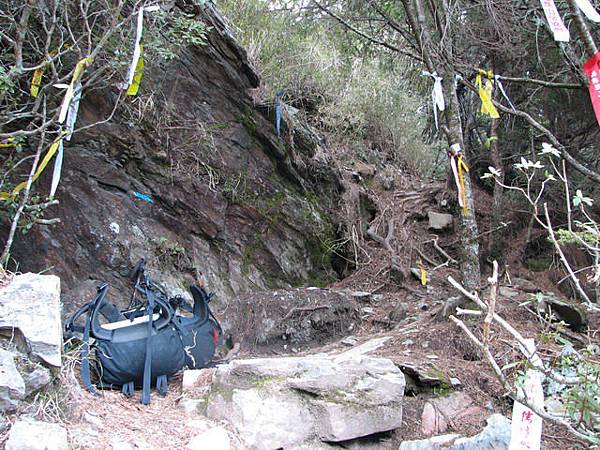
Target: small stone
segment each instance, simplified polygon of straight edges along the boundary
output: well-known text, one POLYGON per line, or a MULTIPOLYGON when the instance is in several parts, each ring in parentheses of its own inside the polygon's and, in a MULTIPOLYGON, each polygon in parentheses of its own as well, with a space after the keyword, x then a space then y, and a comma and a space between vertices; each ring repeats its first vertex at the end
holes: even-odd
POLYGON ((534 293, 538 291, 538 287, 531 281, 523 278, 521 278, 516 277, 511 279, 511 283, 513 287, 527 293, 534 293))
POLYGON ((15 363, 13 353, 0 349, 0 411, 12 411, 16 409, 19 403, 26 395, 26 388, 25 383, 18 371, 15 363))
POLYGON ((18 421, 11 427, 8 440, 6 443, 6 450, 68 450, 67 432, 66 429, 59 425, 35 420, 30 418, 25 418, 18 421))
POLYGON ((520 292, 517 290, 510 287, 504 286, 499 287, 499 292, 500 296, 508 298, 514 298, 518 296, 519 296, 520 292))
POLYGON ((396 323, 401 321, 405 319, 406 318, 408 313, 408 309, 406 305, 399 302, 389 314, 388 316, 391 321, 396 323))
POLYGON ((364 307, 360 309, 362 310, 361 311, 366 314, 370 314, 369 315, 374 313, 374 309, 370 307, 364 307))
POLYGON ((98 427, 102 426, 102 420, 94 414, 87 412, 86 411, 83 415, 83 419, 87 422, 96 427, 98 427))
POLYGON ((228 433, 223 427, 216 427, 207 431, 192 438, 186 447, 189 450, 203 450, 207 449, 214 450, 231 450, 231 441, 228 433))
POLYGON ((452 215, 443 213, 439 213, 432 211, 428 211, 429 228, 440 231, 447 229, 451 227, 453 223, 453 219, 452 215))
POLYGON ((371 300, 375 302, 378 302, 383 300, 384 299, 384 295, 382 294, 374 294, 371 296, 371 300))
POLYGON ((436 360, 434 359, 439 359, 439 357, 435 355, 426 355, 426 358, 429 359, 436 360))
POLYGON ((412 339, 408 339, 404 341, 403 340, 402 345, 409 346, 414 344, 414 341, 412 339))
POLYGON ((347 346, 355 346, 357 343, 358 342, 356 338, 352 337, 347 337, 341 341, 341 343, 347 346))
POLYGON ((25 384, 27 396, 49 384, 52 380, 52 376, 50 371, 43 367, 38 367, 30 373, 23 376, 25 384))
POLYGON ((451 386, 456 387, 460 386, 462 385, 461 381, 457 378, 452 377, 449 379, 451 386))
POLYGON ((357 298, 365 300, 369 299, 369 296, 370 298, 372 294, 370 292, 360 291, 356 291, 351 293, 351 296, 357 298))

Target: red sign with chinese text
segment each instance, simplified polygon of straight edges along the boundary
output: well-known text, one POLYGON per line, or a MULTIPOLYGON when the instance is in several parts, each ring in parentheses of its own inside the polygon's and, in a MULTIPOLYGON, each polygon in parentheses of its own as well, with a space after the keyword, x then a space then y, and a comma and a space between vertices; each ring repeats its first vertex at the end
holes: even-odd
POLYGON ((583 69, 589 80, 589 91, 590 97, 595 113, 597 120, 600 126, 600 50, 588 60, 583 67, 583 69))

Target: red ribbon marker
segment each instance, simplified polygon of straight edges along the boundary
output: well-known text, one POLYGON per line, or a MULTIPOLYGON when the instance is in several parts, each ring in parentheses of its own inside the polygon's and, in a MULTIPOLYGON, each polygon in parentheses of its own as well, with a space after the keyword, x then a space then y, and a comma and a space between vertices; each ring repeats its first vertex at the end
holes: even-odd
POLYGON ((583 69, 589 80, 589 91, 590 97, 599 126, 600 124, 600 50, 588 60, 583 67, 583 69))

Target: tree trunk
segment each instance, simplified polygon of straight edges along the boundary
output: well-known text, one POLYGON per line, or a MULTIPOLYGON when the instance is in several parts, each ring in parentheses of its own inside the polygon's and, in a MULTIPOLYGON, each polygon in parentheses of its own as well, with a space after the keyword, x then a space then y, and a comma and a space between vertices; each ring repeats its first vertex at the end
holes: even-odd
MULTIPOLYGON (((461 254, 462 252, 461 265, 464 286, 470 291, 478 291, 480 286, 480 274, 478 230, 475 214, 475 208, 472 188, 469 174, 465 172, 464 181, 464 188, 467 208, 466 212, 460 214, 461 220, 460 230, 461 254)), ((463 139, 463 132, 459 114, 459 103, 457 93, 453 81, 453 71, 448 71, 444 79, 449 81, 445 84, 445 92, 448 103, 445 113, 448 126, 447 133, 448 144, 451 146, 458 143, 464 155, 466 150, 463 139)))
MULTIPOLYGON (((504 184, 504 169, 498 142, 497 130, 499 125, 500 119, 492 119, 491 123, 489 140, 490 144, 490 157, 492 165, 500 174, 498 177, 500 183, 494 183, 491 224, 490 230, 498 229, 503 217, 502 204, 503 188, 500 184, 504 184)), ((490 255, 490 259, 501 259, 502 239, 498 239, 491 235, 488 242, 488 251, 490 255)))

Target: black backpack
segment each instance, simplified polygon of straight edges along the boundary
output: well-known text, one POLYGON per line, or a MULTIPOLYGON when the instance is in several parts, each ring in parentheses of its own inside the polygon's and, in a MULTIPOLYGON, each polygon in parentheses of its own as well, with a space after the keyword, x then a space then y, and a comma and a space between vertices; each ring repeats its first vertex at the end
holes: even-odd
POLYGON ((179 296, 169 298, 150 278, 144 271, 144 260, 140 260, 132 274, 137 279, 127 310, 121 310, 105 301, 108 285, 104 283, 98 287, 95 299, 84 305, 67 321, 65 328, 67 339, 77 332, 82 333, 81 372, 83 383, 88 391, 98 393, 91 381, 90 352, 95 354, 94 362, 98 372, 99 388, 121 388, 125 396, 132 396, 135 388, 142 388, 142 404, 150 403, 150 389, 153 384, 161 395, 166 395, 168 378, 185 367, 195 369, 205 367, 210 363, 216 347, 222 343, 223 333, 221 326, 212 313, 208 304, 214 294, 208 294, 203 286, 192 285, 190 289, 194 302, 193 306, 179 296), (84 325, 74 325, 76 321, 87 312, 84 325), (190 312, 192 316, 185 316, 175 313, 179 309, 190 312), (100 316, 104 317, 107 323, 100 324, 100 316), (140 292, 145 300, 135 298, 140 292), (90 338, 95 340, 90 346, 90 338))

